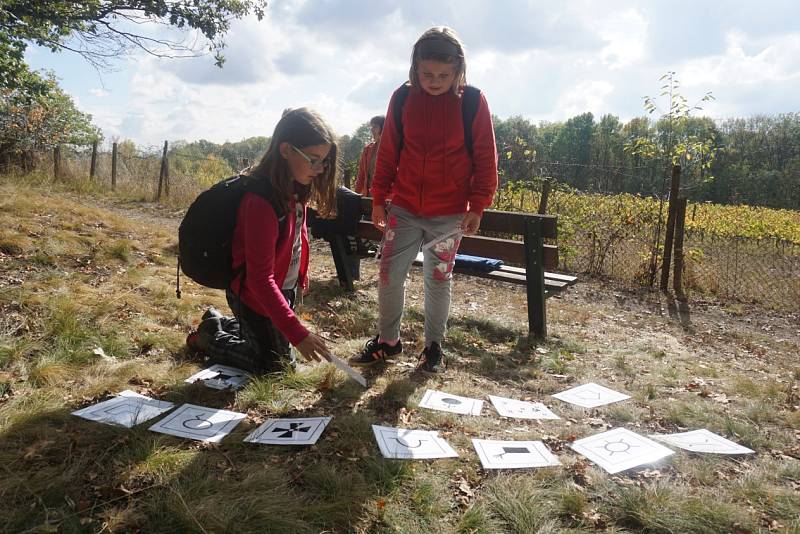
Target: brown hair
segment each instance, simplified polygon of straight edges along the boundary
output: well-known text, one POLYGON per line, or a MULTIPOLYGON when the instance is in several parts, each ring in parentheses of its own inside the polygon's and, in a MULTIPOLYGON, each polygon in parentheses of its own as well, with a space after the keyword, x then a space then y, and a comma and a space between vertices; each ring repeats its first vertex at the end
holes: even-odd
POLYGON ((413 47, 409 77, 409 81, 413 87, 420 87, 417 73, 418 63, 423 60, 432 60, 456 65, 455 78, 451 89, 454 94, 459 94, 462 88, 466 83, 466 68, 464 47, 455 31, 451 28, 444 26, 437 26, 429 29, 422 34, 413 47))
POLYGON ((297 194, 298 200, 304 204, 313 202, 320 216, 326 218, 334 215, 336 200, 337 146, 333 130, 317 112, 307 108, 286 109, 274 130, 268 149, 258 163, 244 171, 246 175, 259 179, 269 180, 271 185, 284 209, 288 209, 288 204, 292 195, 297 194), (315 177, 309 186, 304 186, 294 181, 290 174, 287 160, 280 155, 279 148, 284 141, 301 149, 312 145, 331 144, 331 150, 326 158, 329 162, 324 171, 315 177))

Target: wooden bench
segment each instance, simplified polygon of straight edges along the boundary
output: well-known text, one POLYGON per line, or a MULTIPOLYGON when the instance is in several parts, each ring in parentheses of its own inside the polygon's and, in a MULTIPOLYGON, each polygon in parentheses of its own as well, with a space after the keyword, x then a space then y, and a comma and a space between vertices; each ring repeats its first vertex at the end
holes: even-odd
MULTIPOLYGON (((555 240, 557 236, 557 216, 486 210, 481 221, 480 234, 501 234, 521 237, 521 240, 491 237, 485 235, 463 236, 458 253, 501 260, 505 263, 501 268, 487 273, 456 267, 453 272, 516 284, 526 285, 529 331, 540 338, 546 337, 546 314, 545 299, 576 283, 577 277, 550 272, 558 266, 558 249, 556 245, 545 244, 544 240, 555 240)), ((356 253, 348 236, 334 235, 326 238, 330 245, 340 284, 349 290, 353 290, 355 281, 358 277, 358 261, 369 253, 356 253)), ((372 199, 364 196, 361 200, 361 214, 365 219, 357 223, 355 237, 372 241, 381 241, 382 233, 371 224, 372 199)), ((420 252, 414 264, 421 264, 422 256, 420 252)))

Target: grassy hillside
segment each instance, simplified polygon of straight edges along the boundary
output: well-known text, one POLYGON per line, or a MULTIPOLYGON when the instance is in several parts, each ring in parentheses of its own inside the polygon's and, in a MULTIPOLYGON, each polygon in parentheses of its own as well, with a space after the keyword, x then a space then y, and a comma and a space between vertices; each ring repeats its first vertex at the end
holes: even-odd
MULTIPOLYGON (((216 391, 182 381, 203 364, 186 356, 182 342, 208 304, 225 309, 223 294, 186 282, 181 301, 174 295, 176 214, 152 205, 126 203, 7 180, 0 184, 0 472, 0 531, 67 532, 579 532, 588 530, 670 532, 800 532, 800 374, 798 317, 703 305, 680 311, 655 296, 615 293, 595 283, 584 282, 548 304, 551 338, 536 347, 525 339, 524 291, 509 285, 458 277, 447 344, 451 364, 444 378, 426 378, 412 372, 422 341, 421 272, 411 271, 403 336, 408 350, 395 366, 366 372, 371 387, 366 391, 329 366, 305 366, 285 377, 257 379, 237 393, 216 391), (611 476, 568 449, 571 441, 619 425, 643 434, 705 427, 758 451, 753 457, 731 458, 677 452, 664 466, 611 476), (147 423, 129 430, 88 422, 69 413, 125 389, 177 403, 185 402, 245 412, 248 418, 217 446, 150 433, 147 423), (418 408, 427 387, 479 398, 492 394, 545 402, 563 419, 543 422, 502 419, 487 405, 479 417, 460 417, 418 408), (382 460, 370 424, 436 429, 460 453, 457 459, 410 462, 382 460), (470 439, 542 439, 561 461, 562 467, 497 473, 482 470, 470 439), (260 446, 241 442, 266 417, 332 415, 333 420, 316 446, 299 448, 260 446), (592 410, 570 407, 548 395, 591 380, 632 395, 631 400, 592 410)), ((340 357, 353 355, 372 333, 377 314, 375 265, 366 261, 357 293, 347 296, 338 289, 325 243, 313 244, 312 285, 299 313, 329 338, 340 357)))

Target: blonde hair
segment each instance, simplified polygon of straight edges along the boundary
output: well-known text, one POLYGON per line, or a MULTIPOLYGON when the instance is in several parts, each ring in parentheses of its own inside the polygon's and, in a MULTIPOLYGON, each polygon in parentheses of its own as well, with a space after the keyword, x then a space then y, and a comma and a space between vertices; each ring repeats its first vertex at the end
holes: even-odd
POLYGON ((283 115, 276 126, 267 151, 257 164, 248 169, 243 173, 256 179, 269 180, 284 210, 288 209, 289 200, 293 194, 297 194, 299 201, 303 203, 313 202, 320 216, 324 218, 334 215, 336 200, 337 142, 332 129, 318 113, 308 108, 285 109, 283 115), (322 173, 317 175, 309 186, 304 186, 294 181, 289 171, 288 162, 279 152, 279 147, 284 141, 301 149, 312 145, 330 144, 331 148, 327 158, 329 163, 322 173))
POLYGON ((466 68, 464 47, 454 29, 445 26, 437 26, 429 29, 422 34, 413 47, 409 75, 409 81, 413 87, 420 87, 417 71, 420 60, 432 60, 456 65, 455 78, 451 89, 454 94, 459 94, 462 88, 466 83, 466 68))

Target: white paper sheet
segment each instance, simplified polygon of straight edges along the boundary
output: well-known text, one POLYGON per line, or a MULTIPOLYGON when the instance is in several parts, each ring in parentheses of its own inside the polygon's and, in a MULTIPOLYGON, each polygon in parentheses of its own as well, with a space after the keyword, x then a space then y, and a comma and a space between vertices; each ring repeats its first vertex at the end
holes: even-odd
POLYGON ((267 420, 243 440, 247 442, 278 445, 312 445, 317 442, 320 436, 332 418, 328 417, 314 417, 312 418, 284 418, 267 420))
POLYGON ((456 457, 459 456, 446 441, 438 436, 438 431, 431 431, 404 429, 372 425, 373 432, 382 454, 385 458, 402 459, 424 459, 456 457))
POLYGON ((124 390, 118 396, 88 407, 72 412, 72 414, 93 421, 130 428, 158 416, 174 407, 173 403, 153 399, 129 390, 124 390))
POLYGON ((444 244, 443 249, 448 251, 459 244, 463 236, 463 231, 459 228, 455 228, 455 229, 443 235, 436 239, 429 242, 421 247, 421 250, 424 251, 441 244, 444 244))
POLYGON ((189 404, 184 404, 175 411, 154 425, 148 430, 185 438, 218 443, 236 427, 246 416, 246 414, 189 404))
POLYGON ((483 401, 471 398, 453 395, 439 391, 428 389, 419 404, 420 407, 435 410, 465 415, 480 415, 481 410, 483 405, 483 401))
POLYGON ((584 456, 608 472, 612 474, 643 465, 655 463, 664 458, 673 454, 675 452, 660 444, 645 437, 623 428, 616 428, 608 431, 575 441, 570 447, 574 450, 584 456))
POLYGON ((499 415, 506 417, 524 419, 561 419, 543 404, 489 395, 489 398, 499 415))
POLYGON ((547 467, 561 465, 558 460, 541 441, 505 441, 472 439, 473 445, 484 469, 503 469, 547 467))
POLYGON ((610 389, 594 383, 589 383, 552 395, 552 396, 565 402, 587 408, 592 408, 616 402, 630 398, 630 396, 610 389))
POLYGON ((193 383, 199 380, 208 387, 221 390, 228 389, 236 390, 241 388, 251 378, 247 372, 237 368, 216 364, 191 376, 184 381, 188 383, 193 383))
POLYGON ((744 454, 753 454, 755 451, 729 440, 706 429, 702 429, 681 433, 653 435, 649 437, 691 452, 721 454, 735 455, 744 454))
POLYGON ((357 382, 361 385, 366 388, 367 384, 366 380, 361 374, 356 371, 345 362, 339 358, 334 355, 331 355, 330 363, 347 374, 351 378, 357 382))

